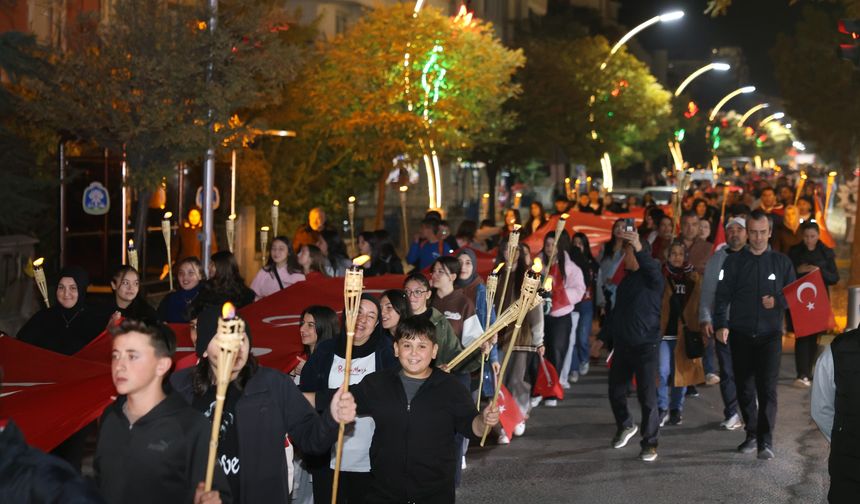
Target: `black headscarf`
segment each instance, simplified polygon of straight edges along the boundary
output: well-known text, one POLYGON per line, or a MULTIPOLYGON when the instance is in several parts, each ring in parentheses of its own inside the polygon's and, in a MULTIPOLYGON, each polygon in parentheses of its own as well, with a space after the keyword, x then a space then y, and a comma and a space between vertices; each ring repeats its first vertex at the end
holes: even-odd
POLYGON ((478 278, 477 267, 477 260, 475 252, 469 248, 463 248, 456 256, 458 260, 461 255, 468 255, 472 263, 472 274, 465 280, 457 278, 454 283, 454 288, 463 288, 470 285, 478 278))
POLYGON ((65 308, 57 300, 52 307, 37 312, 18 332, 18 339, 45 349, 66 355, 71 355, 76 353, 105 330, 110 315, 110 311, 92 306, 86 303, 86 291, 89 284, 89 277, 86 271, 76 266, 67 266, 60 271, 59 278, 71 278, 76 284, 78 291, 78 300, 72 308, 65 308))

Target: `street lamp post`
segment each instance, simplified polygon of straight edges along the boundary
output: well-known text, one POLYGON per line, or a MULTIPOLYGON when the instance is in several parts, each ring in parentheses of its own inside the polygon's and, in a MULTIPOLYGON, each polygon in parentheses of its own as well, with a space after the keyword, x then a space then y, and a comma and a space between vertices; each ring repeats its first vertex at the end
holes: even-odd
POLYGON ((757 89, 753 86, 746 86, 735 90, 728 94, 719 101, 711 113, 709 117, 709 121, 713 121, 716 117, 722 107, 729 101, 733 98, 741 94, 746 94, 754 92, 757 89))
POLYGON ((760 122, 759 127, 762 127, 772 121, 781 119, 786 115, 782 112, 778 112, 768 116, 760 122))
POLYGON ((646 21, 635 27, 623 36, 612 48, 606 59, 600 66, 600 70, 604 70, 606 67, 609 59, 613 55, 625 44, 638 33, 647 28, 659 22, 669 22, 681 19, 684 15, 684 11, 675 11, 656 16, 646 21))
POLYGON ((701 75, 711 70, 722 71, 727 71, 731 68, 729 64, 723 63, 711 63, 701 67, 689 75, 678 87, 674 93, 674 97, 678 97, 689 84, 695 79, 701 75))
POLYGON ((742 116, 740 120, 738 121, 737 126, 742 127, 748 118, 758 111, 763 109, 769 107, 769 103, 762 103, 752 107, 746 112, 742 116))

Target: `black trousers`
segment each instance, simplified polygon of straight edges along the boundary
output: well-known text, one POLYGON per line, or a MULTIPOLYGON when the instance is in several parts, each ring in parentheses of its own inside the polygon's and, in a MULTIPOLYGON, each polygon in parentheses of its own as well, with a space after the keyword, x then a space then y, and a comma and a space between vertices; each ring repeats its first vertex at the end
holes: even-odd
POLYGON ((646 447, 651 446, 656 447, 658 443, 659 423, 657 409, 657 386, 659 362, 659 343, 651 343, 634 347, 615 347, 609 373, 609 399, 618 429, 633 426, 633 421, 627 406, 627 390, 632 377, 636 377, 637 396, 642 411, 641 432, 642 437, 641 446, 646 447))
POLYGON ((755 337, 731 331, 729 338, 738 395, 738 401, 745 424, 747 435, 757 437, 759 449, 765 445, 771 446, 777 411, 777 385, 782 347, 782 334, 755 337))
POLYGON ((728 419, 738 413, 738 404, 737 391, 731 354, 730 343, 724 344, 715 340, 715 349, 719 365, 720 383, 720 390, 724 406, 724 419, 728 419))
POLYGON ((811 379, 812 377, 812 371, 817 355, 817 345, 818 333, 804 337, 796 338, 795 343, 795 361, 797 374, 797 378, 801 378, 805 377, 811 379))
MULTIPOLYGON (((373 485, 373 478, 370 473, 341 471, 339 476, 338 495, 337 502, 340 504, 363 504, 373 485)), ((314 502, 331 503, 331 497, 334 471, 328 466, 312 472, 313 478, 314 498, 314 502)))
POLYGON ((544 335, 546 352, 545 357, 552 363, 556 370, 561 371, 567 349, 569 345, 572 328, 572 319, 570 313, 559 317, 555 317, 547 315, 545 318, 544 335))

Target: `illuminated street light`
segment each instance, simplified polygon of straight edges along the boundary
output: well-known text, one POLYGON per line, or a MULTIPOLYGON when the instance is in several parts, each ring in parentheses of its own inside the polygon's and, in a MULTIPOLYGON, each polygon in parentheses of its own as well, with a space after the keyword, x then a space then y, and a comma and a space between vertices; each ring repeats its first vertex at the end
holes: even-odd
POLYGON ((768 123, 777 120, 781 119, 786 115, 782 112, 777 112, 767 117, 760 122, 759 127, 763 127, 764 126, 768 123))
POLYGON ((717 104, 712 112, 709 117, 709 121, 713 121, 719 112, 722 107, 729 101, 733 98, 741 94, 745 94, 754 92, 757 89, 753 86, 747 86, 738 89, 730 93, 721 99, 717 104))
POLYGON ((695 79, 701 75, 711 70, 722 71, 727 71, 731 68, 729 64, 723 63, 711 63, 703 66, 689 75, 678 87, 673 96, 679 96, 688 85, 695 79))
POLYGON ((752 107, 746 112, 742 116, 738 123, 737 122, 738 127, 743 127, 743 125, 749 117, 758 111, 765 108, 769 107, 769 103, 762 103, 752 107))
POLYGON ((621 47, 637 34, 648 27, 659 22, 669 22, 681 19, 684 15, 684 11, 675 11, 656 16, 642 23, 631 30, 620 39, 612 48, 609 55, 601 65, 599 69, 604 70, 610 57, 616 53, 621 47))

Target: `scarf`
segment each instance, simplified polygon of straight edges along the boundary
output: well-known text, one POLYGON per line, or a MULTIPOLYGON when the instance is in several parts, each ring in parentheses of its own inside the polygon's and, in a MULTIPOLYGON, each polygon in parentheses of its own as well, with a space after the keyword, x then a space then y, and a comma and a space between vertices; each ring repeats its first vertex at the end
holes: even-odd
POLYGON ((477 260, 475 252, 469 248, 462 248, 455 258, 459 259, 460 256, 465 255, 469 256, 473 266, 471 275, 466 279, 457 278, 454 283, 454 288, 463 288, 470 285, 478 278, 477 269, 477 260))

